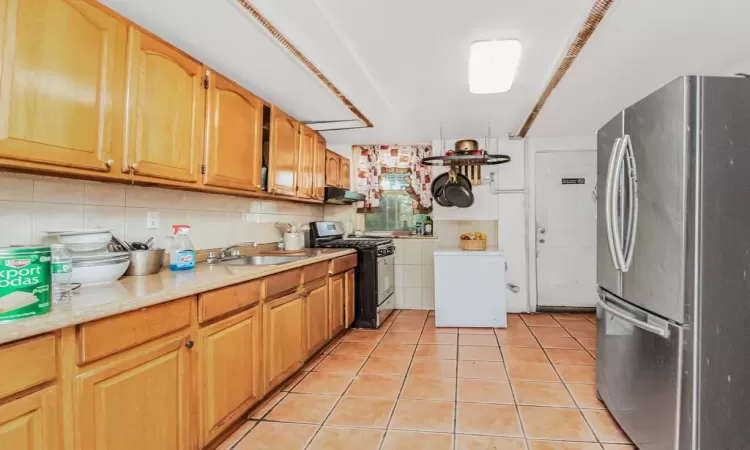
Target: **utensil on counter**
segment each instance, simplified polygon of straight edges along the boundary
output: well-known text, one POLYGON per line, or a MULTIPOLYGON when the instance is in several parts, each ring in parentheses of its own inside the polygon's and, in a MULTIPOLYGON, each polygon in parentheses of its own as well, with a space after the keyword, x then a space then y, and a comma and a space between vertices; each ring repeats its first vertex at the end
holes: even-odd
POLYGON ((147 244, 139 242, 133 242, 129 243, 133 251, 145 251, 149 250, 149 248, 147 244))
POLYGON ((147 245, 148 249, 153 249, 156 247, 155 242, 153 237, 151 237, 144 243, 147 245))
POLYGON ((128 251, 132 250, 132 249, 129 244, 125 241, 118 238, 114 235, 112 235, 112 239, 116 244, 122 248, 122 251, 128 251))
POLYGON ((118 257, 107 260, 85 261, 73 261, 73 268, 70 283, 79 283, 85 285, 102 283, 114 281, 120 278, 125 272, 129 265, 129 260, 126 255, 125 257, 118 257))
POLYGON ((279 222, 275 222, 275 226, 282 234, 283 235, 285 233, 292 232, 292 225, 289 223, 279 222))
POLYGON ((163 267, 165 255, 165 249, 147 250, 138 250, 129 252, 130 260, 130 264, 125 273, 126 276, 144 276, 158 273, 163 267))

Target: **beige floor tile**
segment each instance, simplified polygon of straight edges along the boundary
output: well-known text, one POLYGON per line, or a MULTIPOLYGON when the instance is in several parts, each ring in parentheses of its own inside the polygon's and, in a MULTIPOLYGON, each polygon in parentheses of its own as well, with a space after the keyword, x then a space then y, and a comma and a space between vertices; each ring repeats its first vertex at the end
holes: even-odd
POLYGON ((584 315, 576 313, 551 313, 552 317, 556 320, 561 323, 566 322, 585 322, 587 321, 584 315))
POLYGON ((503 404, 514 404, 514 399, 509 382, 504 380, 480 379, 458 378, 457 397, 457 401, 462 402, 496 403, 503 404))
POLYGON ((595 360, 587 351, 583 350, 552 349, 545 349, 546 352, 551 362, 555 364, 591 365, 595 365, 595 360))
POLYGON ((570 338, 571 334, 562 327, 558 328, 532 327, 529 327, 529 329, 534 336, 539 337, 543 336, 550 338, 570 338))
POLYGON ((229 436, 226 440, 221 443, 215 450, 231 450, 235 444, 236 444, 254 428, 259 422, 252 420, 246 422, 229 436))
POLYGON ((596 332, 595 330, 587 329, 567 329, 568 333, 574 337, 578 339, 579 338, 596 338, 596 332))
POLYGON ((457 371, 457 361, 453 360, 447 360, 428 358, 415 358, 412 362, 408 373, 409 375, 426 377, 451 378, 455 378, 457 371))
POLYGON ((577 349, 579 350, 583 348, 578 341, 571 337, 566 338, 543 336, 539 336, 537 339, 543 348, 570 349, 577 349))
POLYGON ((420 333, 406 332, 397 332, 389 331, 383 338, 380 342, 382 344, 418 344, 421 334, 420 333))
POLYGON ((502 350, 503 360, 507 362, 509 361, 536 362, 545 363, 549 361, 546 354, 542 349, 537 348, 507 347, 502 350))
POLYGON ((516 361, 514 362, 506 362, 506 369, 508 374, 508 378, 512 381, 518 380, 535 381, 542 381, 555 382, 560 381, 553 367, 550 363, 546 363, 526 362, 516 361))
POLYGON ((322 424, 340 397, 336 396, 311 394, 294 393, 290 393, 265 416, 265 420, 288 422, 322 424))
POLYGON ((516 403, 520 405, 541 406, 572 407, 576 406, 564 384, 560 383, 535 382, 529 381, 514 381, 512 385, 515 396, 516 403))
POLYGON ((569 365, 555 364, 555 368, 559 374, 564 383, 577 383, 594 384, 596 381, 596 373, 595 366, 569 365))
POLYGON ((397 398, 402 387, 405 377, 402 375, 385 375, 364 373, 356 376, 345 393, 346 396, 368 397, 393 399, 397 398))
POLYGON ((426 400, 435 400, 454 401, 456 397, 456 378, 438 378, 414 376, 407 376, 407 377, 399 398, 409 399, 426 400))
POLYGON ((269 411, 281 401, 287 394, 286 392, 279 391, 261 404, 252 411, 250 417, 252 419, 258 420, 262 418, 269 411))
POLYGON ((512 405, 489 404, 483 403, 459 403, 457 404, 456 433, 502 436, 513 437, 523 437, 523 433, 517 412, 516 407, 512 405))
POLYGON ((329 355, 321 361, 313 370, 317 372, 328 372, 352 374, 356 374, 364 364, 368 357, 360 356, 351 356, 329 355))
POLYGON ((311 440, 318 429, 317 425, 286 423, 261 422, 256 426, 232 449, 234 450, 303 450, 311 440))
POLYGON ((372 352, 376 345, 375 343, 347 342, 343 342, 332 350, 331 354, 335 355, 348 356, 369 356, 372 352))
POLYGON ((396 399, 383 399, 345 396, 338 403, 324 424, 332 426, 344 426, 374 428, 386 428, 396 402, 396 399))
POLYGON ((381 342, 375 349, 372 353, 372 356, 382 357, 397 358, 410 358, 412 357, 417 346, 412 344, 412 345, 383 344, 381 342))
POLYGON ((426 318, 429 314, 430 310, 401 310, 400 314, 398 314, 402 317, 417 317, 426 318))
POLYGON ((527 450, 526 442, 522 439, 508 438, 489 436, 481 436, 463 435, 459 434, 455 437, 456 439, 455 450, 527 450))
POLYGON ((607 410, 582 410, 583 414, 601 443, 629 444, 630 441, 607 410))
POLYGON ((483 361, 458 361, 458 378, 471 378, 494 379, 507 380, 507 375, 504 364, 501 362, 483 361))
POLYGON ((458 334, 458 328, 452 327, 440 327, 425 325, 423 333, 444 334, 458 334))
POLYGON ((455 402, 446 402, 422 400, 415 400, 399 399, 389 425, 389 429, 395 429, 421 431, 444 432, 450 433, 454 431, 455 406, 455 402))
POLYGON ((637 450, 635 446, 634 445, 624 444, 608 444, 604 443, 606 444, 602 444, 604 450, 637 450))
POLYGON ((454 345, 435 345, 419 344, 414 354, 414 358, 430 358, 437 359, 456 360, 458 348, 454 345))
POLYGON ((596 338, 578 338, 577 340, 580 344, 582 346, 587 350, 595 352, 597 347, 596 346, 596 338))
POLYGON ((595 443, 572 442, 568 441, 529 441, 529 446, 530 450, 601 450, 600 445, 595 443))
POLYGON ((524 406, 518 406, 527 439, 535 440, 564 440, 586 442, 597 442, 595 437, 579 410, 571 408, 559 408, 524 406))
POLYGON ((353 374, 325 372, 309 372, 292 390, 292 392, 299 393, 342 395, 353 379, 353 374))
POLYGON ((497 347, 498 343, 497 339, 494 334, 460 334, 458 339, 459 345, 466 346, 482 346, 497 347))
POLYGON ((462 346, 459 346, 459 350, 458 359, 466 361, 502 361, 502 355, 499 347, 462 346))
POLYGON ((494 334, 494 328, 470 327, 459 327, 459 334, 471 334, 475 335, 480 334, 485 334, 487 335, 494 334))
POLYGON ((280 390, 283 392, 288 392, 292 391, 297 384, 310 372, 300 371, 284 382, 282 384, 280 390))
POLYGON ((567 387, 579 408, 584 409, 606 409, 605 404, 596 398, 596 386, 592 384, 569 384, 567 387))
POLYGON ((540 348, 540 345, 535 336, 530 333, 521 335, 497 335, 498 342, 500 343, 501 347, 517 347, 540 348))
POLYGON ((308 448, 308 450, 379 450, 385 432, 384 430, 325 426, 320 429, 308 448))
POLYGON ((588 321, 584 322, 583 320, 578 322, 564 322, 563 325, 564 328, 569 331, 573 330, 586 331, 591 331, 596 332, 596 326, 588 321))
POLYGON ((376 357, 372 356, 366 361, 359 374, 365 373, 378 374, 405 375, 407 372, 411 359, 409 358, 396 358, 376 357))
POLYGON ((320 354, 306 363, 302 368, 301 371, 312 371, 326 356, 327 355, 321 354, 320 354))
POLYGON ((402 322, 400 323, 394 322, 390 327, 388 331, 391 332, 421 332, 424 326, 424 323, 408 322, 402 322))
POLYGON ((382 450, 453 450, 453 434, 448 434, 430 433, 406 431, 389 430, 383 442, 382 450))
POLYGON ((419 341, 419 344, 442 345, 457 345, 457 334, 451 334, 427 333, 423 333, 419 341))
POLYGON ((561 327, 561 325, 548 314, 525 314, 521 316, 522 320, 530 327, 561 327))
POLYGON ((378 331, 353 330, 344 337, 343 342, 352 342, 376 344, 384 337, 385 333, 378 331))

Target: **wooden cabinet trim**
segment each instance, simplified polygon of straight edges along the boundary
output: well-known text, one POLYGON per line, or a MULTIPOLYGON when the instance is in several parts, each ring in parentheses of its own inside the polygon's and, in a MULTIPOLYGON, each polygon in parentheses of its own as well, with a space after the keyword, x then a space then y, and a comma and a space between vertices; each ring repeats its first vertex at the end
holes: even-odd
POLYGON ((24 396, 5 404, 0 404, 0 448, 11 450, 35 450, 39 449, 54 450, 61 448, 60 435, 60 427, 58 415, 59 408, 56 385, 43 389, 24 396), (32 447, 27 447, 28 443, 32 447))
POLYGON ((271 110, 271 124, 269 150, 268 192, 278 195, 292 197, 296 197, 298 181, 297 176, 300 136, 299 138, 299 124, 292 118, 273 104, 271 110))
POLYGON ((350 160, 341 156, 340 160, 339 173, 338 182, 339 180, 339 186, 347 190, 351 188, 351 173, 350 160))
POLYGON ((357 266, 357 254, 353 254, 331 260, 331 267, 330 274, 336 274, 340 273, 357 266))
POLYGON ((123 350, 130 348, 189 326, 190 322, 190 306, 195 297, 189 297, 172 301, 83 324, 78 326, 77 341, 77 361, 79 365, 86 364, 123 350))
POLYGON ((340 156, 334 152, 327 150, 326 151, 325 181, 327 186, 337 187, 341 184, 339 182, 340 166, 340 156))
POLYGON ((331 337, 336 336, 339 332, 343 330, 345 326, 344 321, 345 320, 344 315, 344 274, 340 273, 333 276, 329 277, 328 288, 329 313, 330 333, 331 337))
POLYGON ((287 271, 277 274, 269 276, 264 279, 264 297, 267 301, 296 291, 300 288, 302 269, 298 268, 287 271))
POLYGON ((204 323, 231 312, 253 305, 261 300, 261 296, 262 280, 254 280, 252 281, 206 292, 199 295, 198 304, 198 319, 199 323, 204 323))
POLYGON ((55 335, 49 334, 11 343, 0 346, 0 399, 55 379, 57 375, 56 344, 55 335))
POLYGON ((344 326, 348 328, 352 325, 356 316, 355 305, 356 290, 355 271, 354 269, 350 269, 344 273, 344 315, 345 317, 344 326))
POLYGON ((324 278, 328 275, 328 271, 329 263, 327 260, 322 262, 316 263, 305 266, 302 270, 302 284, 305 285, 318 281, 324 278))
POLYGON ((304 359, 305 333, 305 308, 304 299, 298 292, 264 303, 263 317, 265 389, 270 391, 301 367, 304 359), (274 320, 275 310, 282 308, 297 308, 290 310, 292 315, 284 320, 274 320), (289 320, 298 320, 297 326, 289 320), (296 301, 297 305, 290 305, 296 301), (277 331, 276 326, 282 328, 277 331))

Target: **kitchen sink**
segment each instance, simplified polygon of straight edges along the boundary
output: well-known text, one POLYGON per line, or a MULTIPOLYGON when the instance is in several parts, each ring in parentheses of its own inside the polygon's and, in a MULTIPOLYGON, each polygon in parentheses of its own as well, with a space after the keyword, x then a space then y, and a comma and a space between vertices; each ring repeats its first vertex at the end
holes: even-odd
POLYGON ((220 265, 245 266, 258 266, 277 265, 289 263, 302 260, 308 258, 305 256, 249 256, 245 257, 242 257, 215 262, 211 264, 220 265))

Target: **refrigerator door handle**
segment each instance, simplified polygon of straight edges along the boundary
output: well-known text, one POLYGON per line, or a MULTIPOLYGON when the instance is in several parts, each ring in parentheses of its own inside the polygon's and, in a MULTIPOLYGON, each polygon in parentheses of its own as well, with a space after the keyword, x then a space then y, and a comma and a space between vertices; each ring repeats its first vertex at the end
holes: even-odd
POLYGON ((612 193, 613 187, 613 171, 622 139, 620 138, 616 138, 611 152, 608 167, 605 186, 605 217, 609 251, 614 266, 617 270, 621 270, 616 255, 613 226, 614 210, 613 199, 614 197, 612 193))
POLYGON ((629 205, 628 222, 626 242, 627 248, 625 252, 624 264, 622 267, 622 272, 628 272, 633 260, 638 220, 638 186, 636 162, 631 139, 629 135, 625 135, 622 143, 626 160, 626 171, 628 178, 629 190, 628 201, 629 205))
POLYGON ((624 139, 621 140, 614 159, 614 164, 610 186, 610 195, 611 209, 610 213, 611 235, 613 241, 614 253, 614 257, 616 261, 615 267, 624 272, 625 261, 622 231, 616 215, 616 208, 614 207, 622 197, 622 191, 618 189, 623 171, 623 167, 625 155, 624 139))
POLYGON ((669 338, 670 334, 670 331, 668 327, 662 328, 652 324, 638 320, 632 317, 631 317, 608 304, 601 297, 609 297, 606 293, 600 291, 600 295, 597 299, 597 304, 607 312, 639 328, 657 335, 663 338, 669 338))

